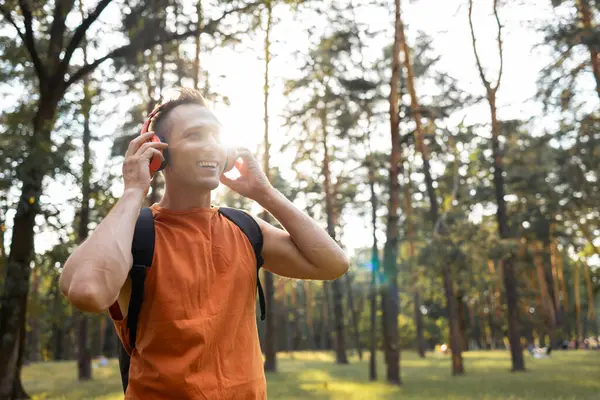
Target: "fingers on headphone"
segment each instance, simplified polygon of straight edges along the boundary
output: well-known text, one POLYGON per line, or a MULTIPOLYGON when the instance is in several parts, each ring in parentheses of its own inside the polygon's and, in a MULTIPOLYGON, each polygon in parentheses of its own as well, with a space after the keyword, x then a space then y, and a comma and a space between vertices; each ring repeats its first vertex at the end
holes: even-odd
MULTIPOLYGON (((155 135, 156 134, 151 131, 140 135, 130 141, 126 154, 126 156, 133 155, 131 154, 136 154, 142 145, 147 142, 152 143, 163 143, 157 138, 156 140, 152 140, 155 135)), ((165 147, 167 146, 162 146, 165 147)))
POLYGON ((140 155, 146 152, 148 148, 158 149, 160 150, 165 148, 168 147, 168 144, 163 142, 147 142, 142 144, 139 148, 135 154, 140 155))
POLYGON ((161 164, 164 160, 164 156, 163 153, 155 148, 149 147, 140 155, 141 158, 149 160, 152 160, 153 157, 156 157, 161 160, 161 164))

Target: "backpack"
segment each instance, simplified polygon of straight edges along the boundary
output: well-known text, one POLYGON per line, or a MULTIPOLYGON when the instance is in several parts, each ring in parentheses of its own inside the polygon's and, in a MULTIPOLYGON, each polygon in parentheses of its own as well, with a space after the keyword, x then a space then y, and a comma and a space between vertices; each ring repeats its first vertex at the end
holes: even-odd
MULTIPOLYGON (((136 223, 132 245, 133 264, 130 275, 132 285, 131 296, 128 309, 127 326, 129 330, 131 348, 135 348, 138 319, 144 295, 144 284, 147 272, 151 266, 154 253, 155 235, 153 215, 150 208, 142 208, 136 223)), ((217 211, 234 223, 248 238, 254 251, 257 263, 257 282, 261 315, 261 320, 265 320, 265 302, 264 293, 258 275, 259 270, 263 264, 261 253, 263 242, 262 232, 257 222, 249 215, 243 211, 231 208, 221 207, 217 211)), ((120 346, 119 351, 119 366, 124 393, 128 385, 130 356, 119 339, 120 346)))

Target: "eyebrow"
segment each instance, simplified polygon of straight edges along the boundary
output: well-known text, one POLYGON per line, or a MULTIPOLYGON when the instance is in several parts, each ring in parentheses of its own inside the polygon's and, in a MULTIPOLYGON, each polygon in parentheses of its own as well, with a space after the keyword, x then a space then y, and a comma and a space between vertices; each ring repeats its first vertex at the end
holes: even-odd
POLYGON ((195 131, 202 131, 207 129, 211 133, 209 134, 216 135, 219 139, 222 135, 221 129, 223 128, 221 124, 217 122, 216 124, 206 123, 208 124, 197 124, 184 130, 180 135, 183 137, 187 135, 189 133, 195 131))

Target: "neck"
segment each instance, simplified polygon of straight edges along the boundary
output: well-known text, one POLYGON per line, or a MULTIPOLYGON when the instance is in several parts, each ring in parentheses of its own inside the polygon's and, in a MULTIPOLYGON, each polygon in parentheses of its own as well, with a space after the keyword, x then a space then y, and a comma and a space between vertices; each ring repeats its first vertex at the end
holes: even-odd
POLYGON ((177 211, 187 210, 195 208, 209 208, 211 204, 211 190, 201 189, 190 190, 190 188, 179 185, 169 185, 165 183, 165 192, 158 204, 161 207, 172 210, 177 211))

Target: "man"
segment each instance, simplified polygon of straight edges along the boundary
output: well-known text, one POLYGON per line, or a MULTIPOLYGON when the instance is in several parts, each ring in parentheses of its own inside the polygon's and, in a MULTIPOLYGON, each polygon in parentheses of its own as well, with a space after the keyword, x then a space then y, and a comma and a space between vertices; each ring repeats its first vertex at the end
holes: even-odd
POLYGON ((84 243, 77 248, 66 262, 60 280, 60 289, 79 310, 99 313, 108 310, 124 346, 132 355, 126 399, 266 399, 266 385, 256 323, 256 260, 253 249, 240 229, 211 206, 211 193, 221 182, 239 194, 255 201, 279 221, 285 230, 278 229, 254 216, 263 235, 262 255, 265 270, 285 277, 301 279, 332 280, 341 276, 348 270, 348 259, 340 248, 316 222, 300 211, 270 184, 257 161, 247 149, 238 149, 235 158, 240 177, 233 180, 223 175, 227 154, 221 143, 221 125, 197 91, 181 89, 177 97, 161 105, 160 111, 152 120, 150 131, 132 140, 126 153, 123 168, 124 192, 115 206, 84 243), (156 232, 154 257, 145 281, 145 295, 139 316, 135 349, 128 344, 127 315, 131 291, 132 239, 137 218, 151 182, 149 164, 153 157, 163 161, 168 147, 168 161, 164 169, 165 191, 162 199, 151 207, 156 232), (149 141, 155 133, 164 138, 164 142, 149 141))

